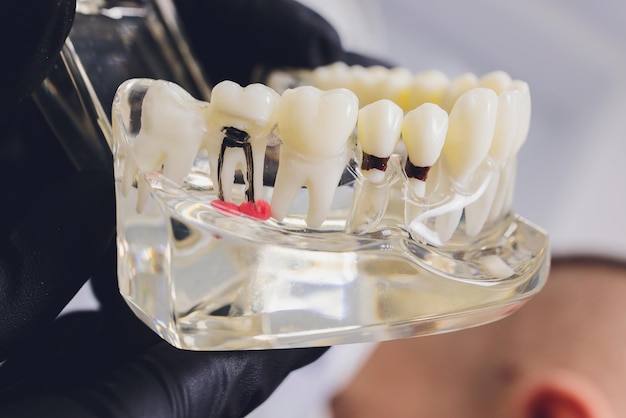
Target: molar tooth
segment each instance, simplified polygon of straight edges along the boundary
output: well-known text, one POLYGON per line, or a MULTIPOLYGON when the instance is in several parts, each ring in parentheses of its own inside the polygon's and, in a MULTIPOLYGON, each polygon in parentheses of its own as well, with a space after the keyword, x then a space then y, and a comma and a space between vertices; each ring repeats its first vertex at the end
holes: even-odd
MULTIPOLYGON (((173 83, 161 80, 133 79, 124 83, 119 87, 114 106, 113 122, 115 135, 125 135, 128 142, 125 146, 126 151, 124 172, 122 182, 122 196, 127 193, 137 171, 148 173, 163 169, 163 176, 178 185, 182 185, 184 178, 190 171, 199 149, 202 138, 206 132, 203 112, 208 103, 196 99, 179 86, 173 83), (132 124, 136 124, 137 132, 133 132, 132 124)), ((138 190, 137 211, 142 212, 149 195, 149 190, 141 179, 137 184, 138 190)))
POLYGON ((507 90, 511 84, 512 80, 508 73, 501 71, 494 71, 484 75, 480 78, 478 83, 480 87, 491 88, 498 95, 507 90))
POLYGON ((217 176, 212 180, 217 181, 218 189, 218 198, 230 202, 230 190, 234 181, 235 169, 237 165, 246 165, 245 176, 247 184, 246 197, 247 202, 257 202, 263 186, 263 158, 267 142, 267 137, 277 122, 277 109, 280 96, 272 89, 262 84, 251 84, 245 87, 231 81, 224 81, 217 84, 213 89, 211 95, 211 103, 208 114, 209 125, 216 131, 222 132, 220 136, 214 132, 206 137, 209 153, 215 149, 215 141, 221 141, 219 155, 217 163, 217 176))
POLYGON ((357 96, 361 107, 368 105, 382 98, 381 87, 388 77, 388 69, 377 65, 369 67, 364 67, 359 65, 351 66, 351 80, 349 87, 357 96))
POLYGON ((406 167, 405 171, 409 179, 409 183, 413 193, 420 197, 424 197, 426 188, 426 181, 429 169, 438 159, 443 147, 448 128, 448 114, 436 104, 430 103, 425 103, 405 115, 402 126, 402 137, 408 152, 406 167))
POLYGON ((449 87, 450 81, 447 75, 440 71, 436 70, 429 70, 421 72, 415 74, 410 84, 398 100, 398 104, 407 112, 425 103, 431 103, 440 104, 445 90, 449 87))
POLYGON ((278 129, 282 142, 279 162, 271 205, 273 217, 280 221, 284 218, 298 190, 304 185, 309 189, 309 207, 307 217, 307 225, 312 228, 319 227, 325 219, 330 208, 334 194, 348 159, 348 141, 355 127, 358 113, 358 99, 351 91, 344 89, 334 89, 326 92, 311 86, 304 86, 293 89, 289 89, 284 92, 279 103, 278 116, 278 129))
MULTIPOLYGON (((452 182, 454 188, 462 187, 486 158, 492 142, 497 112, 498 98, 493 90, 484 88, 475 88, 461 95, 450 112, 447 136, 442 151, 445 170, 452 182)), ((450 238, 458 225, 462 212, 462 208, 442 216, 436 220, 436 228, 440 239, 444 242, 450 238)))
POLYGON ((310 80, 312 85, 322 90, 331 90, 337 88, 350 88, 351 78, 351 68, 345 63, 339 61, 332 64, 315 68, 309 75, 310 80))
POLYGON ((476 75, 472 73, 465 73, 459 76, 458 76, 451 80, 447 88, 442 95, 440 106, 449 113, 458 99, 458 98, 466 92, 477 87, 478 87, 478 79, 476 75))

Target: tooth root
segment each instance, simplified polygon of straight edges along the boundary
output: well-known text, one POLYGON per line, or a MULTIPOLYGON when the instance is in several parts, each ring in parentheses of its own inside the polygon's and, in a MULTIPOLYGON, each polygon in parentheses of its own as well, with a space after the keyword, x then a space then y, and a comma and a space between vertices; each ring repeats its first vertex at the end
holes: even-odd
POLYGON ((402 125, 403 116, 403 112, 401 108, 390 100, 383 99, 363 107, 359 112, 357 125, 358 139, 359 143, 363 152, 363 162, 361 166, 362 174, 371 181, 378 183, 384 181, 385 177, 386 164, 390 156, 393 152, 399 139, 402 125))
POLYGON ((447 112, 450 113, 450 112, 459 98, 466 92, 478 87, 478 79, 474 73, 465 73, 451 80, 447 88, 442 94, 440 106, 447 112))
POLYGON ((334 194, 347 161, 347 149, 348 141, 356 125, 358 110, 358 100, 353 93, 345 89, 323 91, 311 86, 303 86, 285 91, 280 101, 278 112, 278 127, 282 141, 279 164, 271 204, 273 217, 280 221, 284 218, 299 188, 306 184, 309 195, 309 208, 307 216, 307 225, 312 228, 319 227, 326 217, 331 205, 334 194))
POLYGON ((493 137, 496 119, 498 98, 492 90, 483 88, 475 88, 465 93, 459 97, 450 113, 447 135, 442 151, 446 172, 456 183, 465 183, 471 175, 487 156, 493 137))
POLYGON ((435 229, 437 233, 439 240, 443 243, 449 241, 458 227, 461 218, 463 213, 463 208, 455 209, 437 217, 435 221, 435 229))
POLYGON ((409 179, 409 184, 415 194, 420 197, 425 197, 425 184, 430 167, 437 161, 443 148, 448 128, 448 114, 436 104, 430 103, 425 103, 405 115, 402 125, 402 137, 408 153, 407 162, 405 170, 406 174, 409 179))
MULTIPOLYGON (((243 161, 243 171, 247 185, 246 194, 246 200, 254 202, 260 198, 262 191, 262 179, 264 163, 263 158, 268 136, 275 125, 278 117, 278 104, 280 97, 274 90, 261 84, 251 84, 245 87, 231 81, 224 81, 217 84, 212 90, 210 107, 208 111, 208 121, 212 129, 220 131, 222 136, 217 164, 217 178, 212 179, 217 183, 218 198, 230 202, 232 198, 231 191, 234 180, 235 170, 241 158, 240 153, 231 151, 242 151, 244 156, 243 161)), ((213 141, 214 137, 206 140, 213 141)))
POLYGON ((447 75, 440 71, 430 70, 415 74, 410 84, 400 97, 398 102, 405 112, 412 110, 425 103, 431 103, 440 104, 445 90, 449 87, 450 81, 447 75))
POLYGON ((485 191, 476 201, 470 204, 465 207, 465 227, 467 236, 473 237, 478 235, 481 232, 484 225, 487 220, 494 201, 495 195, 498 189, 499 179, 499 175, 497 171, 494 171, 485 191))

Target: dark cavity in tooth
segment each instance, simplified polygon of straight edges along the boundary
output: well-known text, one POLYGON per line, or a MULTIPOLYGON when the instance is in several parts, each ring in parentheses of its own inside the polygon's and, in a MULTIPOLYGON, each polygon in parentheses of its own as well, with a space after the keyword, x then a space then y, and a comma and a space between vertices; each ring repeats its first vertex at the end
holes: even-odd
POLYGON ((130 124, 129 135, 136 136, 139 132, 141 128, 141 122, 143 102, 146 94, 148 90, 148 86, 133 86, 133 88, 129 94, 128 99, 128 103, 130 107, 129 124, 130 124))
POLYGON ((405 165, 405 172, 408 178, 414 178, 425 182, 428 176, 428 173, 432 166, 420 167, 422 166, 416 166, 411 163, 408 158, 405 165))
POLYGON ((389 157, 377 157, 367 153, 363 152, 361 167, 365 171, 373 169, 377 169, 381 171, 386 171, 389 159, 389 157))
POLYGON ((241 148, 243 149, 246 161, 246 172, 247 188, 245 193, 247 202, 255 202, 255 194, 253 178, 254 169, 253 164, 252 149, 249 141, 250 137, 248 133, 233 127, 223 127, 221 131, 225 134, 218 159, 218 170, 217 174, 218 188, 218 197, 220 200, 224 200, 224 196, 222 184, 222 169, 225 150, 228 148, 241 148))

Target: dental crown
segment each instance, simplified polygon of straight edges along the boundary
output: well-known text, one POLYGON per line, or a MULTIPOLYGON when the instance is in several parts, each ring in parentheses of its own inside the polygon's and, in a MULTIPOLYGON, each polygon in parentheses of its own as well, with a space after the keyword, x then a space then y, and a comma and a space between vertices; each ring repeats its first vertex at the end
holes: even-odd
POLYGON ((209 102, 198 100, 177 85, 163 80, 131 79, 120 85, 113 106, 113 131, 124 162, 120 187, 123 197, 136 192, 136 211, 141 214, 156 186, 160 194, 179 188, 187 191, 222 217, 240 217, 288 230, 341 232, 360 235, 391 229, 401 230, 415 240, 436 246, 480 236, 511 214, 517 153, 526 139, 530 125, 531 103, 528 85, 499 70, 480 77, 467 73, 451 79, 437 70, 414 74, 404 68, 362 67, 337 63, 317 69, 275 73, 264 84, 253 84, 243 87, 228 80, 215 85, 209 102))

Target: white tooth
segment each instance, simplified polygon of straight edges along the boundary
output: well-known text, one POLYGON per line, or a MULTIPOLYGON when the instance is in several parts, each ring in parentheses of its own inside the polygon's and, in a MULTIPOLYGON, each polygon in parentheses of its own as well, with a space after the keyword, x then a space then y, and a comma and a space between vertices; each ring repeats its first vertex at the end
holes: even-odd
POLYGON ((475 88, 460 96, 450 113, 447 135, 442 151, 447 174, 458 183, 464 183, 468 178, 483 161, 488 154, 494 133, 498 102, 498 98, 492 90, 484 88, 475 88))
POLYGON ((310 75, 312 85, 322 90, 329 90, 337 88, 350 88, 351 76, 351 71, 349 66, 342 62, 335 62, 335 63, 328 65, 315 68, 310 75))
POLYGON ((512 80, 510 76, 506 72, 502 71, 493 71, 482 76, 479 80, 479 86, 492 89, 498 95, 508 89, 511 84, 512 80))
MULTIPOLYGON (((445 171, 452 181, 453 187, 462 187, 486 158, 492 142, 497 114, 498 98, 493 90, 484 88, 475 88, 459 96, 450 113, 448 131, 442 152, 445 171)), ((462 214, 462 208, 437 219, 436 224, 437 231, 443 242, 449 239, 458 225, 462 214)))
POLYGON ((403 116, 403 110, 391 100, 383 99, 363 107, 359 112, 357 126, 358 138, 363 154, 363 160, 361 166, 361 172, 364 178, 362 182, 357 183, 350 212, 347 218, 346 228, 348 232, 361 233, 376 225, 386 210, 389 200, 390 189, 389 184, 385 184, 387 164, 399 139, 403 116), (376 159, 382 159, 381 164, 376 164, 376 159))
POLYGON ((440 104, 444 92, 448 87, 450 83, 448 76, 441 72, 436 70, 429 70, 415 74, 411 83, 397 103, 407 112, 425 103, 431 103, 440 104))
POLYGON ((362 107, 372 103, 382 98, 381 89, 382 84, 384 83, 388 76, 388 69, 381 66, 364 67, 359 65, 351 66, 350 76, 351 75, 350 89, 358 96, 359 104, 362 107))
POLYGON ((451 80, 447 88, 442 95, 440 106, 449 113, 459 97, 466 92, 478 86, 478 79, 474 73, 465 73, 451 80))
POLYGON ((408 153, 407 167, 419 168, 423 175, 412 176, 411 170, 406 170, 413 193, 420 197, 424 197, 426 188, 426 182, 428 171, 438 159, 442 151, 448 128, 448 114, 436 104, 430 103, 425 103, 407 113, 402 124, 402 137, 408 153))
POLYGON ((528 84, 520 80, 514 80, 509 89, 515 96, 518 102, 516 132, 515 130, 513 141, 504 171, 501 175, 500 183, 488 218, 491 222, 510 209, 512 203, 515 179, 516 156, 527 137, 530 125, 531 115, 531 98, 528 84), (521 94, 521 98, 516 96, 521 94))
MULTIPOLYGON (((393 102, 386 99, 382 99, 364 107, 359 111, 357 129, 358 135, 358 139, 364 154, 379 158, 388 158, 392 154, 399 139, 403 116, 403 112, 401 108, 393 102)), ((362 171, 365 177, 374 182, 379 183, 385 179, 385 171, 377 168, 364 168, 362 165, 362 171)))
POLYGON ((514 80, 510 86, 510 90, 518 92, 522 95, 519 106, 518 123, 517 131, 512 150, 512 155, 516 155, 526 140, 528 135, 531 119, 531 96, 528 84, 526 82, 519 80, 514 80))
POLYGON ((348 156, 347 149, 349 139, 355 128, 358 112, 358 98, 348 89, 335 89, 328 91, 323 91, 311 86, 303 86, 295 89, 286 90, 281 97, 278 113, 278 129, 282 142, 279 162, 271 205, 273 217, 280 221, 285 217, 297 192, 303 185, 307 186, 309 193, 309 206, 307 216, 307 225, 313 229, 322 225, 330 208, 334 194, 346 164, 348 156))
POLYGON ((412 72, 406 68, 400 67, 395 67, 388 70, 388 74, 381 87, 381 97, 387 99, 392 100, 402 108, 404 108, 401 102, 407 94, 413 80, 414 76, 412 72))
POLYGON ((466 232, 468 236, 476 236, 482 229, 489 216, 491 209, 494 205, 500 179, 500 173, 510 154, 518 132, 518 121, 523 98, 523 94, 517 90, 501 92, 498 98, 498 107, 493 139, 488 153, 493 165, 490 183, 485 192, 478 200, 465 208, 466 226, 466 232))
MULTIPOLYGON (((120 86, 113 110, 116 135, 122 134, 127 138, 120 138, 128 143, 126 147, 126 164, 122 181, 122 194, 127 193, 137 171, 148 173, 160 170, 163 166, 163 176, 178 185, 182 185, 184 178, 190 171, 199 149, 202 138, 206 132, 206 127, 203 113, 208 104, 194 98, 179 86, 173 83, 161 80, 136 79, 125 82, 120 86), (130 102, 136 93, 145 91, 143 98, 136 101, 133 106, 135 110, 141 109, 141 125, 138 133, 130 132, 130 117, 138 117, 139 112, 131 112, 130 102)), ((149 195, 149 191, 143 181, 138 181, 138 192, 137 211, 141 213, 149 195)))
POLYGON ((211 98, 211 103, 208 114, 209 124, 214 130, 218 131, 222 134, 213 133, 207 137, 209 154, 215 147, 214 141, 221 140, 218 161, 218 170, 217 177, 212 180, 218 184, 218 197, 226 201, 230 201, 230 191, 234 182, 235 168, 242 165, 246 167, 244 171, 247 184, 246 201, 258 202, 263 186, 263 170, 264 164, 263 157, 268 135, 276 124, 278 104, 280 97, 273 89, 261 84, 253 84, 243 87, 233 81, 224 81, 219 83, 212 89, 211 98), (228 141, 229 137, 242 136, 234 143, 228 141), (220 173, 220 163, 222 168, 220 173))

